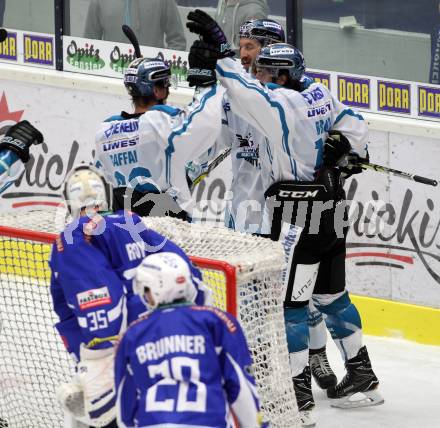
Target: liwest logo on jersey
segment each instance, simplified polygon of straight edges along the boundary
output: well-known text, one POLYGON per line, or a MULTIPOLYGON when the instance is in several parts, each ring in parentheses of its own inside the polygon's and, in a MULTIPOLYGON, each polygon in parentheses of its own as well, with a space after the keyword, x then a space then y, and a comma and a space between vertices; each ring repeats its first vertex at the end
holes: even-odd
POLYGON ((388 81, 378 81, 378 111, 386 111, 400 113, 410 114, 410 84, 404 84, 388 81))
POLYGON ((423 116, 436 118, 440 118, 440 89, 438 88, 422 86, 418 86, 418 115, 423 116))
POLYGON ((53 37, 41 36, 37 35, 25 34, 23 35, 24 55, 24 62, 27 63, 43 65, 54 65, 54 54, 53 37))
POLYGON ((317 83, 320 83, 324 85, 329 89, 330 89, 330 74, 326 73, 314 72, 307 71, 306 75, 312 79, 317 83))
POLYGON ((99 54, 99 49, 95 49, 93 44, 86 43, 84 47, 78 47, 78 46, 75 40, 72 40, 67 48, 67 62, 74 67, 85 70, 97 70, 101 69, 105 66, 105 62, 101 58, 99 54))
POLYGON ((308 109, 307 113, 308 117, 313 117, 319 115, 324 115, 331 110, 331 103, 327 103, 324 105, 308 109))
POLYGON ((80 309, 80 310, 84 310, 104 305, 112 303, 112 300, 108 288, 105 286, 101 288, 88 290, 77 294, 77 299, 80 309))
POLYGON ((132 49, 130 48, 127 53, 121 53, 119 46, 115 46, 110 54, 110 67, 115 71, 119 73, 124 73, 130 63, 136 58, 134 53, 132 49))
POLYGON ((338 76, 338 99, 344 104, 350 106, 369 109, 371 97, 370 92, 370 80, 362 78, 345 76, 338 76))
POLYGON ((131 139, 124 139, 115 141, 107 142, 102 145, 104 153, 106 151, 107 151, 130 147, 136 145, 138 141, 138 137, 131 139))
POLYGON ((120 121, 112 123, 108 129, 104 131, 104 134, 106 138, 108 138, 113 135, 123 133, 127 133, 134 132, 138 131, 139 128, 138 119, 132 119, 134 120, 124 121, 120 121))
POLYGON ((0 59, 12 61, 17 61, 18 56, 17 53, 17 33, 8 31, 7 37, 0 45, 0 59))

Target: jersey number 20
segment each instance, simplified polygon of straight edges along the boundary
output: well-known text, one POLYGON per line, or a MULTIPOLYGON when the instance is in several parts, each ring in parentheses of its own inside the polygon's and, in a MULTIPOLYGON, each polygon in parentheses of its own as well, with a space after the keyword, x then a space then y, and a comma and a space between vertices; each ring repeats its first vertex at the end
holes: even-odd
POLYGON ((160 381, 148 389, 146 399, 146 410, 152 412, 162 411, 169 412, 206 412, 207 389, 205 384, 200 381, 200 368, 198 360, 186 357, 174 357, 169 360, 165 360, 160 364, 148 366, 148 372, 151 379, 157 376, 163 377, 160 381), (177 388, 176 393, 176 399, 171 398, 160 401, 157 398, 157 390, 162 386, 169 386, 174 384, 177 388), (189 384, 194 385, 196 389, 195 400, 189 401, 188 396, 189 384), (184 380, 183 371, 184 367, 190 370, 190 378, 184 380))

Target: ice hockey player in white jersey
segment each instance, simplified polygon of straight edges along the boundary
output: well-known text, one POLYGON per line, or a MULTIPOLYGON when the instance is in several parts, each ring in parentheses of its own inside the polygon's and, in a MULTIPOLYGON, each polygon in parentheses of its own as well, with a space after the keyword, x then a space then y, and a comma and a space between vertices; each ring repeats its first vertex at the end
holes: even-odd
POLYGON ((192 206, 191 196, 186 180, 185 163, 201 155, 214 144, 221 128, 221 100, 225 90, 217 85, 214 71, 216 58, 204 58, 201 64, 197 49, 201 42, 197 40, 190 49, 188 80, 191 86, 197 86, 194 101, 184 109, 165 105, 169 92, 171 71, 166 63, 158 59, 141 58, 133 61, 124 73, 124 83, 132 99, 135 112, 112 116, 102 123, 96 135, 96 163, 104 172, 107 179, 114 187, 114 209, 129 209, 141 215, 162 215, 166 213, 184 218, 192 206))
POLYGON ((30 158, 29 149, 33 144, 37 145, 43 143, 43 136, 40 131, 30 124, 27 120, 23 120, 10 127, 7 131, 5 135, 0 141, 0 193, 4 192, 7 188, 13 184, 24 171, 24 166, 30 158))
MULTIPOLYGON (((205 161, 215 158, 225 147, 231 148, 232 178, 230 190, 232 194, 232 199, 226 206, 226 226, 243 232, 261 234, 261 226, 265 201, 263 182, 262 174, 270 174, 270 167, 261 168, 260 151, 267 149, 266 136, 260 132, 232 110, 226 94, 224 98, 224 113, 222 133, 214 148, 210 149, 205 161)), ((246 22, 240 27, 239 40, 239 51, 241 63, 246 71, 256 75, 257 79, 264 84, 272 84, 272 76, 263 69, 256 73, 255 61, 261 50, 269 44, 276 42, 285 42, 285 35, 282 26, 276 22, 269 19, 259 19, 246 22)), ((310 301, 309 306, 310 352, 310 364, 311 372, 320 388, 325 389, 336 385, 337 379, 329 364, 326 352, 327 331, 322 315, 310 301)), ((314 81, 303 74, 300 78, 300 91, 306 89, 314 81)), ((203 167, 200 162, 190 162, 189 171, 196 166, 196 171, 200 171, 203 167)), ((189 15, 195 19, 204 20, 196 11, 189 15)), ((261 157, 269 161, 267 154, 263 153, 261 157)), ((190 22, 187 27, 193 27, 190 22)))
MULTIPOLYGON (((236 114, 229 103, 227 94, 225 94, 223 101, 222 131, 215 145, 200 159, 189 164, 187 168, 189 177, 193 179, 202 172, 208 161, 216 157, 224 150, 229 147, 232 167, 232 182, 229 190, 232 198, 226 205, 225 222, 227 227, 247 233, 259 233, 261 228, 262 216, 264 204, 264 192, 261 175, 266 172, 261 170, 260 159, 260 150, 266 147, 264 143, 266 136, 236 114)), ((239 54, 243 68, 248 72, 252 72, 252 67, 257 56, 262 48, 271 43, 286 41, 284 30, 280 24, 270 19, 255 19, 246 22, 241 25, 239 33, 239 54)), ((198 12, 189 12, 194 19, 198 16, 198 12)), ((191 30, 191 21, 187 24, 191 30)))
MULTIPOLYGON (((227 89, 232 108, 269 137, 271 181, 266 184, 266 199, 272 204, 273 212, 268 211, 266 230, 273 239, 282 239, 289 267, 286 273, 285 319, 294 385, 300 411, 307 412, 314 407, 308 362, 307 304, 313 293, 316 306, 326 315, 326 323, 345 361, 347 374, 339 384, 326 390, 332 401, 332 405, 345 408, 379 404, 384 401, 377 391, 379 382, 372 369, 367 350, 362 344, 362 337, 360 317, 345 288, 345 238, 347 230, 344 217, 343 190, 335 167, 342 157, 350 155, 352 162, 366 157, 367 129, 362 117, 333 98, 325 86, 315 83, 303 92, 291 92, 297 90, 304 63, 302 54, 291 45, 275 44, 264 48, 257 59, 257 67, 275 70, 273 81, 278 86, 266 88, 242 70, 240 64, 229 58, 221 59, 217 66, 218 78, 227 89), (356 402, 349 401, 355 392, 361 392, 362 399, 356 402), (299 211, 301 198, 305 203, 305 211, 299 211), (313 212, 312 207, 320 205, 322 210, 313 212), (323 203, 327 203, 327 210, 323 209, 323 203), (291 208, 283 212, 283 206, 291 208), (341 217, 337 223, 337 213, 341 217)), ((198 32, 208 41, 220 48, 225 44, 217 25, 212 21, 198 32)))
POLYGON ((147 256, 137 269, 133 288, 144 300, 150 312, 142 318, 130 325, 119 344, 117 349, 115 365, 115 378, 117 393, 118 427, 228 428, 236 426, 233 421, 232 412, 238 422, 238 427, 254 428, 262 426, 255 383, 250 371, 252 362, 245 338, 238 322, 233 316, 214 307, 198 306, 194 304, 194 289, 187 264, 176 254, 161 253, 147 256))
POLYGON ((70 172, 65 181, 63 194, 72 218, 53 246, 49 264, 52 272, 50 288, 54 310, 59 319, 55 326, 62 338, 68 352, 73 355, 77 365, 77 374, 72 382, 61 386, 58 393, 59 398, 73 420, 77 419, 93 426, 115 427, 115 394, 113 374, 114 344, 130 322, 146 311, 145 307, 138 296, 133 293, 132 280, 135 270, 146 255, 159 252, 176 253, 187 264, 196 293, 196 301, 200 304, 205 304, 205 290, 202 286, 200 271, 194 267, 188 257, 180 247, 143 224, 142 220, 135 213, 124 211, 111 212, 111 187, 97 169, 88 165, 79 165, 70 172))

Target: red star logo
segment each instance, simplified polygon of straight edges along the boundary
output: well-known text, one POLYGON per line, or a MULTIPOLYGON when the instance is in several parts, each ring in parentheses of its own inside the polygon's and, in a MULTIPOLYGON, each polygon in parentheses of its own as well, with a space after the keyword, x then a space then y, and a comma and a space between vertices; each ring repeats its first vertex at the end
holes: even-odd
POLYGON ((9 109, 6 97, 4 92, 3 91, 2 96, 0 102, 0 123, 4 121, 8 121, 19 122, 23 114, 24 110, 12 112, 9 111, 9 109))

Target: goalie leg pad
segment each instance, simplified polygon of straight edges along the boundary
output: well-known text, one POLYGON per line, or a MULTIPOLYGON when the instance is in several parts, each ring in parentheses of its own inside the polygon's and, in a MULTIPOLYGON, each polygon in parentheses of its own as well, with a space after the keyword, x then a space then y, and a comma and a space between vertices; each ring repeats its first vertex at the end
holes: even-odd
POLYGON ((357 309, 351 301, 348 292, 345 291, 334 295, 321 295, 315 294, 313 297, 314 304, 321 312, 325 314, 325 321, 328 329, 343 357, 346 360, 353 358, 357 355, 362 345, 362 327, 360 315, 357 309))
POLYGON ((114 347, 100 350, 92 350, 82 347, 80 351, 80 361, 77 367, 76 381, 80 386, 83 392, 84 416, 77 417, 78 420, 94 427, 102 427, 107 425, 113 421, 116 417, 116 410, 115 408, 116 398, 114 382, 114 347))

